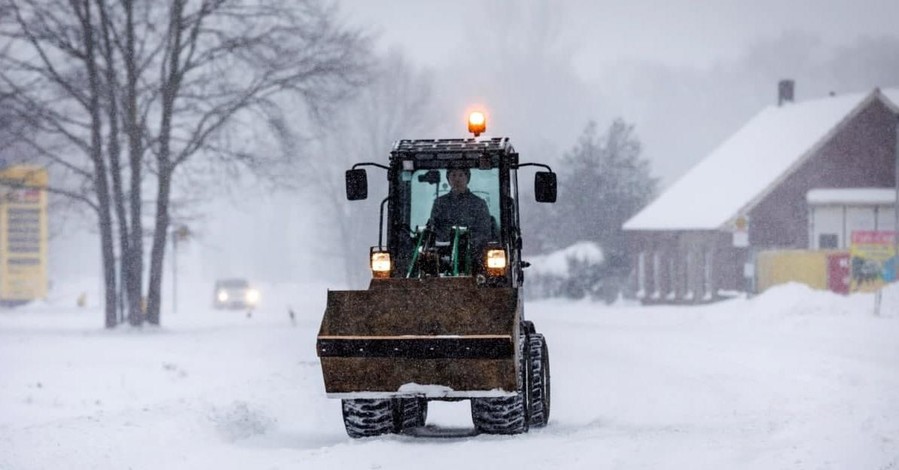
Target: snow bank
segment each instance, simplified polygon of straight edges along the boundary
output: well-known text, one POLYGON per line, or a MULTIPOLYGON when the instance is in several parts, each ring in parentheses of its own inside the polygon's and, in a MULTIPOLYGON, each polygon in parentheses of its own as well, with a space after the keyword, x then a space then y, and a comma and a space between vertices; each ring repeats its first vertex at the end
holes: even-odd
POLYGON ((856 293, 844 295, 827 291, 815 290, 801 283, 788 283, 770 288, 760 295, 751 299, 748 305, 752 314, 766 316, 804 316, 837 315, 866 315, 895 316, 899 315, 899 282, 884 287, 881 293, 880 311, 876 311, 876 293, 856 293))
POLYGON ((527 258, 531 265, 527 272, 538 275, 552 275, 567 278, 572 261, 594 265, 600 265, 604 260, 604 255, 601 248, 595 242, 581 241, 563 249, 544 255, 532 256, 527 258))
POLYGON ((758 296, 699 306, 640 306, 557 299, 527 303, 527 316, 547 338, 552 360, 552 412, 548 427, 518 436, 487 436, 474 433, 467 402, 431 403, 427 428, 416 434, 351 440, 343 430, 340 401, 326 398, 314 342, 325 301, 326 286, 294 283, 260 286, 265 301, 251 317, 240 311, 213 311, 210 306, 211 284, 183 290, 184 309, 163 315, 164 328, 103 330, 100 307, 75 308, 67 295, 0 314, 0 469, 86 468, 109 469, 378 468, 405 469, 636 468, 742 469, 895 468, 899 465, 899 407, 895 391, 899 389, 899 284, 883 291, 883 316, 872 315, 873 294, 836 295, 796 285, 780 286, 758 296), (293 320, 285 314, 289 305, 297 312, 293 320))

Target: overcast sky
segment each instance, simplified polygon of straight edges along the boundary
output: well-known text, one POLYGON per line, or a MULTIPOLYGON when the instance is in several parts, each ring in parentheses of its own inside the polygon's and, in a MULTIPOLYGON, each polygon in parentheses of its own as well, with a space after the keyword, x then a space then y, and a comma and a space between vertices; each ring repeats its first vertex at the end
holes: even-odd
POLYGON ((620 60, 645 60, 674 65, 708 66, 721 59, 733 58, 761 39, 774 37, 787 30, 817 34, 830 45, 848 44, 863 36, 896 35, 899 21, 899 2, 892 0, 719 0, 712 1, 684 0, 521 0, 515 1, 455 0, 451 2, 432 0, 339 0, 343 10, 361 24, 368 24, 381 35, 382 45, 402 45, 414 59, 431 66, 447 66, 473 25, 482 25, 475 17, 502 14, 515 15, 518 7, 546 4, 564 17, 564 33, 576 46, 578 68, 588 77, 596 74, 600 62, 620 60))
POLYGON ((760 110, 775 101, 777 80, 795 78, 797 100, 826 96, 830 92, 855 92, 899 85, 899 0, 723 0, 711 2, 683 0, 652 1, 526 0, 458 0, 451 2, 411 0, 341 0, 342 10, 354 22, 378 33, 380 50, 399 46, 414 63, 433 69, 438 77, 436 94, 452 118, 440 132, 452 132, 461 112, 474 102, 483 103, 492 115, 491 130, 512 137, 522 151, 553 159, 571 147, 588 120, 596 120, 603 129, 616 116, 634 124, 655 173, 667 186, 760 110), (505 63, 514 60, 532 61, 531 67, 505 63), (510 60, 508 52, 517 48, 519 57, 510 60))

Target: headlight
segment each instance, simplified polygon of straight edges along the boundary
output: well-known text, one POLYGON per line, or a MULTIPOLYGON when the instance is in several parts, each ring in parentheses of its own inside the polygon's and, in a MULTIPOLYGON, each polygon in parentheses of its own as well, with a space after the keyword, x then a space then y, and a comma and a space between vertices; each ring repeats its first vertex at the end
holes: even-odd
POLYGON ((247 303, 252 304, 256 304, 260 298, 260 294, 258 290, 254 289, 249 289, 246 294, 246 299, 247 303))
POLYGON ((217 300, 222 303, 227 302, 228 298, 228 293, 223 290, 219 290, 217 294, 217 300))
POLYGON ((487 270, 487 274, 491 276, 501 276, 505 274, 507 263, 505 250, 501 249, 488 249, 485 262, 487 270))
POLYGON ((374 248, 370 254, 370 264, 373 276, 376 278, 384 278, 389 277, 391 269, 391 262, 390 253, 385 251, 374 251, 374 248))

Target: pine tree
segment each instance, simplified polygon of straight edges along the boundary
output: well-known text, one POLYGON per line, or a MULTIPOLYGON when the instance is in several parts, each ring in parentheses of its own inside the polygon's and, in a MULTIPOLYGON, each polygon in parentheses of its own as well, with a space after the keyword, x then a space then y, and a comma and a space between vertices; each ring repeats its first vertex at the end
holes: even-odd
MULTIPOLYGON (((613 290, 628 275, 630 268, 622 225, 650 201, 656 190, 657 180, 650 176, 650 166, 648 160, 641 158, 641 144, 634 132, 634 126, 616 118, 604 134, 600 135, 596 122, 589 122, 573 148, 563 157, 559 173, 559 199, 551 214, 534 238, 543 251, 554 251, 571 245, 579 241, 594 241, 603 249, 606 260, 600 272, 591 272, 590 277, 596 277, 593 284, 604 284, 599 289, 604 291, 613 290)), ((596 293, 604 297, 611 293, 596 293)))

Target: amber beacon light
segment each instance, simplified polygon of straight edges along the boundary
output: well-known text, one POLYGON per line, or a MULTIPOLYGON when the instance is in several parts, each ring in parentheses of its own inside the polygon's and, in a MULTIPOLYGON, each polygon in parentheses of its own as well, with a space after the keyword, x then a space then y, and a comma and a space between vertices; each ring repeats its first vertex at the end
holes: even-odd
POLYGON ((477 137, 486 130, 486 117, 484 113, 479 111, 475 111, 470 114, 468 120, 468 128, 469 132, 473 133, 475 137, 477 137))

